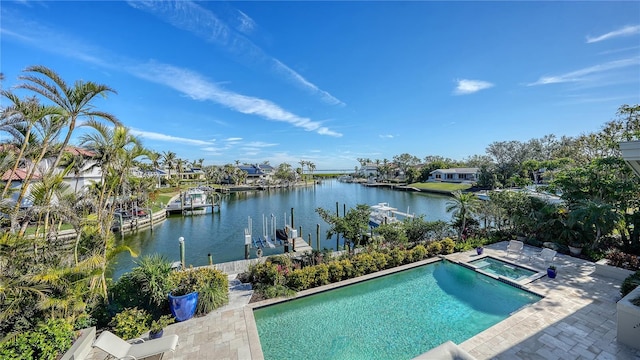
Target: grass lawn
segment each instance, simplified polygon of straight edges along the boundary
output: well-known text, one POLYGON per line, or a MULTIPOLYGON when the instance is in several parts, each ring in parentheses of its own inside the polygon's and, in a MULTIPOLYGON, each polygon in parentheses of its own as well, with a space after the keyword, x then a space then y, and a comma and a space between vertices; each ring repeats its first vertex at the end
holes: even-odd
POLYGON ((415 183, 407 185, 413 187, 423 190, 442 192, 454 192, 458 190, 464 191, 472 187, 470 184, 453 183, 437 182, 430 182, 426 183, 415 183))
POLYGON ((157 198, 157 201, 161 202, 164 205, 166 205, 173 196, 177 194, 177 192, 175 193, 171 193, 159 194, 157 198))

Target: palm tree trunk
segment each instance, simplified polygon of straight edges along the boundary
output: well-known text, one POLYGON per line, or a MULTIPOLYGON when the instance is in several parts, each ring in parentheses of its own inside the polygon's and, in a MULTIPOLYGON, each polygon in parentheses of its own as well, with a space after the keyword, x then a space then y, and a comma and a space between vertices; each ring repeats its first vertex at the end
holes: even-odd
POLYGON ((4 199, 7 193, 9 188, 12 181, 12 177, 16 172, 20 162, 23 156, 30 139, 30 135, 32 126, 30 125, 25 136, 24 140, 11 172, 9 177, 6 183, 2 193, 1 198, 4 199))

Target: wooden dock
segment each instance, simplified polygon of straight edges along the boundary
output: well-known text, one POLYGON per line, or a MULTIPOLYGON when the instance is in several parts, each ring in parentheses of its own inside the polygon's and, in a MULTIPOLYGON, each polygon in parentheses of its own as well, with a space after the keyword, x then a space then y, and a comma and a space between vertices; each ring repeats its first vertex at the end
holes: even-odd
POLYGON ((293 244, 293 248, 296 250, 290 254, 293 256, 301 255, 305 253, 305 252, 309 252, 313 251, 313 248, 301 237, 297 237, 293 239, 292 240, 293 244))

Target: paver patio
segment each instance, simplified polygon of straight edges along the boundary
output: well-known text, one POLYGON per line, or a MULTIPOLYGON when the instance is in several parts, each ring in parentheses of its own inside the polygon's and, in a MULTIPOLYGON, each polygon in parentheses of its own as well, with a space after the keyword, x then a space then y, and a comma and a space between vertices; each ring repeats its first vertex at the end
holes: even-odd
MULTIPOLYGON (((557 255, 555 263, 558 268, 558 278, 552 279, 545 276, 523 287, 544 296, 542 300, 517 312, 508 318, 458 345, 477 359, 640 359, 640 350, 627 347, 616 342, 616 303, 620 298, 619 290, 620 281, 596 275, 594 264, 583 260, 565 255, 557 255)), ((168 334, 179 334, 180 344, 174 356, 175 360, 200 359, 264 359, 261 348, 252 309, 254 304, 248 305, 252 292, 248 286, 235 281, 230 282, 230 304, 205 316, 170 325, 164 332, 168 334)), ((501 258, 507 258, 505 242, 485 246, 485 255, 501 258)), ((528 263, 529 257, 541 249, 525 246, 525 255, 517 261, 512 254, 509 260, 544 270, 541 263, 528 263)), ((478 257, 474 251, 448 255, 447 259, 466 262, 478 257)), ((94 349, 88 359, 104 359, 106 354, 94 349)), ((395 270, 388 270, 381 273, 389 273, 395 270)), ((164 357, 170 359, 172 355, 168 354, 164 357)), ((316 290, 303 292, 308 294, 316 290)), ((333 284, 324 288, 337 286, 333 284)), ((377 276, 371 273, 368 277, 377 276)))

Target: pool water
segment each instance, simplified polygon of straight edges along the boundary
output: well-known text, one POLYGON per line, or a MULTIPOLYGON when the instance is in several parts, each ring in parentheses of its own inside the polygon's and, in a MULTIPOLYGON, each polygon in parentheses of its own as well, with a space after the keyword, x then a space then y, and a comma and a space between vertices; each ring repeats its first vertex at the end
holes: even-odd
POLYGON ((502 276, 517 281, 527 278, 537 273, 537 271, 530 270, 519 266, 490 257, 484 257, 484 258, 468 262, 479 269, 486 272, 498 276, 502 276))
POLYGON ((449 340, 459 344, 508 317, 513 312, 540 299, 537 295, 518 289, 462 266, 443 261, 302 298, 253 310, 265 359, 411 359, 449 340))

